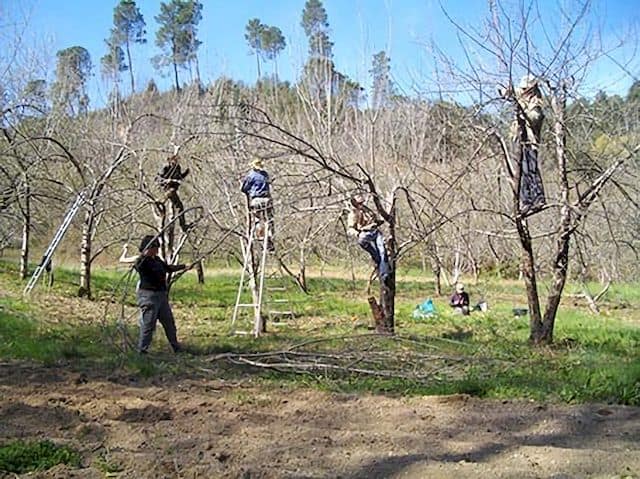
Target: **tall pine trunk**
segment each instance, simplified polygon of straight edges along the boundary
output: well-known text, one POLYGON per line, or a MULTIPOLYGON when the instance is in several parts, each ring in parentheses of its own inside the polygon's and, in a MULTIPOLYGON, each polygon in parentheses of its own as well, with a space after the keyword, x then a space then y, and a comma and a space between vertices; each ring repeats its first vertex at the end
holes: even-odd
POLYGON ((132 65, 130 50, 130 45, 128 39, 126 42, 126 46, 127 58, 130 75, 131 92, 132 96, 135 92, 134 79, 134 74, 133 70, 132 65))
POLYGON ((178 70, 177 65, 174 61, 173 63, 174 77, 176 87, 176 91, 179 93, 181 91, 179 83, 178 70))

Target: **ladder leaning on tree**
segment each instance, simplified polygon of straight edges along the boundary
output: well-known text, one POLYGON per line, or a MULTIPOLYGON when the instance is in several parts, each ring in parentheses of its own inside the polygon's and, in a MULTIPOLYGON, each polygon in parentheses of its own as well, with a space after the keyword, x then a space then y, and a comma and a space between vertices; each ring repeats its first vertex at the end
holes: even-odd
POLYGON ((28 295, 32 290, 40 277, 47 267, 56 249, 63 238, 72 222, 72 221, 85 199, 84 191, 80 191, 77 195, 74 201, 67 211, 63 220, 46 250, 40 263, 35 270, 24 289, 23 294, 28 295))

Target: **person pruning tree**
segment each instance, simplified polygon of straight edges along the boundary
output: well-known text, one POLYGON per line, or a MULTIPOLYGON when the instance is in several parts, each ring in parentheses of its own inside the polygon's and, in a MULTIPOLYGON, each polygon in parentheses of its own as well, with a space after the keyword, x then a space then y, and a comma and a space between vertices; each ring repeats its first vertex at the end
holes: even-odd
POLYGON ((517 88, 510 87, 498 90, 502 97, 514 102, 516 109, 515 118, 511 126, 511 138, 513 146, 513 153, 520 166, 519 199, 520 213, 524 216, 532 214, 540 210, 546 202, 542 179, 539 167, 538 154, 541 141, 541 131, 544 119, 543 104, 543 99, 538 80, 532 75, 526 75, 521 80, 517 88))
POLYGON ((181 228, 185 233, 189 230, 191 225, 187 225, 184 213, 184 206, 178 194, 178 189, 181 183, 190 171, 188 167, 183 173, 179 164, 179 159, 178 155, 172 155, 167 159, 167 163, 158 174, 158 180, 165 192, 165 197, 163 201, 169 200, 173 206, 178 215, 178 220, 181 228))
POLYGON ((383 221, 369 208, 365 204, 365 200, 363 195, 357 194, 350 197, 350 209, 347 220, 347 233, 357 239, 359 246, 369 253, 375 264, 380 278, 384 283, 389 275, 390 271, 390 266, 387 253, 384 242, 384 237, 379 228, 383 221))
POLYGON ((255 219, 257 225, 256 234, 256 239, 263 239, 266 224, 268 224, 268 249, 273 251, 274 223, 274 219, 273 204, 271 196, 269 175, 264 168, 264 162, 260 159, 256 159, 251 162, 251 169, 242 181, 241 190, 247 197, 250 212, 255 219))
POLYGON ((135 260, 133 266, 140 276, 137 289, 137 303, 141 312, 139 321, 140 331, 138 350, 141 354, 146 354, 151 344, 158 319, 163 327, 166 336, 174 352, 181 352, 182 348, 178 341, 174 317, 168 298, 168 290, 167 273, 188 269, 184 264, 174 265, 169 265, 157 256, 160 244, 157 237, 153 235, 146 235, 142 238, 139 248, 140 254, 135 260))

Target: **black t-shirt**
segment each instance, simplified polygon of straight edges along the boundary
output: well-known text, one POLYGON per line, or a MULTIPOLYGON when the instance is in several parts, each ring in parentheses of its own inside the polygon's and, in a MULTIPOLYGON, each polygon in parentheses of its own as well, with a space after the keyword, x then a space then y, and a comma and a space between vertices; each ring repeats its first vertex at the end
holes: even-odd
POLYGON ((458 307, 469 306, 469 295, 465 292, 464 291, 460 293, 456 292, 455 292, 451 298, 450 303, 451 307, 458 307))
POLYGON ((180 181, 184 179, 189 173, 189 169, 185 170, 185 172, 182 172, 180 165, 176 163, 177 164, 169 164, 165 165, 161 171, 158 176, 162 180, 162 185, 166 188, 178 188, 180 184, 180 181))
POLYGON ((134 264, 134 267, 139 274, 140 278, 139 288, 142 289, 157 291, 167 291, 167 273, 181 270, 186 267, 183 265, 167 265, 163 260, 156 256, 140 256, 134 264))

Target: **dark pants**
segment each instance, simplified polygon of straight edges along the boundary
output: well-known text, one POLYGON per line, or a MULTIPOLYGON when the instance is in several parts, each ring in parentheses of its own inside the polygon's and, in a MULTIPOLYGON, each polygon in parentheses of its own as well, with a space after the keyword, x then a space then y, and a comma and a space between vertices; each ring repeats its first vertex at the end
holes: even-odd
POLYGON ((526 145, 522 149, 521 174, 520 189, 519 193, 520 207, 523 214, 531 214, 537 211, 544 206, 546 202, 543 184, 540 170, 538 164, 538 151, 530 146, 526 145))
POLYGON ((177 192, 177 188, 170 188, 166 190, 166 199, 170 200, 172 205, 174 209, 174 214, 178 214, 178 221, 182 230, 186 231, 187 227, 184 212, 184 206, 177 192))
POLYGON ((380 278, 385 281, 390 272, 390 266, 387 255, 383 236, 378 229, 368 231, 363 231, 359 233, 358 240, 358 244, 366 251, 370 254, 376 265, 380 278))
POLYGON ((159 320, 163 327, 167 338, 174 351, 178 350, 180 346, 177 339, 175 322, 170 305, 168 301, 168 295, 167 291, 155 291, 140 289, 137 293, 137 302, 141 312, 139 323, 140 327, 140 334, 138 348, 140 352, 146 352, 150 346, 156 326, 156 322, 159 320))

